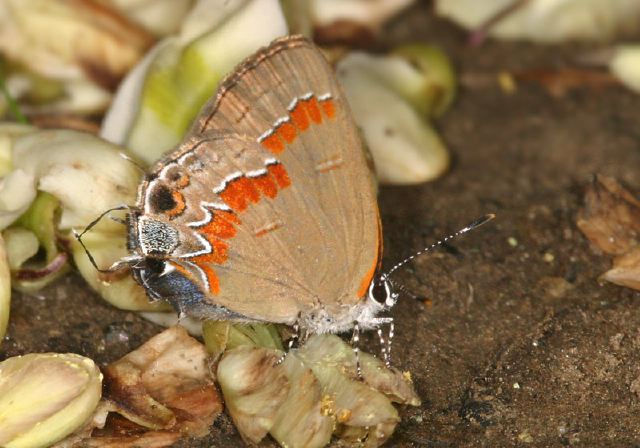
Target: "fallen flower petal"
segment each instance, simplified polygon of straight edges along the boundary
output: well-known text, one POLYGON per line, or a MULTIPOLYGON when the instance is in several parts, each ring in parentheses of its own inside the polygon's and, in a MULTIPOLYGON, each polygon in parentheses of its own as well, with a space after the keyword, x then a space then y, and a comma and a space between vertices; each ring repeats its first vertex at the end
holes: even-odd
POLYGON ((11 283, 9 263, 5 246, 5 242, 0 234, 0 345, 4 339, 9 319, 10 311, 11 289, 11 283))
POLYGON ((143 28, 130 21, 116 9, 106 3, 93 0, 9 0, 0 3, 0 51, 13 67, 7 75, 7 85, 10 92, 23 106, 24 113, 91 113, 102 112, 108 105, 112 91, 122 78, 154 42, 155 37, 143 28))
POLYGON ((397 91, 402 92, 404 98, 410 102, 414 108, 428 117, 439 117, 449 108, 455 97, 456 91, 456 80, 452 64, 444 52, 436 47, 423 44, 407 44, 395 48, 390 54, 408 62, 413 69, 417 71, 420 76, 416 83, 410 83, 402 76, 389 76, 389 80, 397 91))
POLYGON ((117 412, 139 425, 151 429, 163 429, 194 436, 202 436, 207 434, 214 419, 223 409, 211 377, 207 362, 207 353, 204 346, 189 336, 185 330, 177 326, 168 329, 152 338, 139 348, 108 366, 105 372, 106 398, 116 404, 117 412))
POLYGON ((223 76, 245 57, 277 37, 286 34, 286 25, 281 8, 276 0, 245 1, 211 0, 200 0, 185 20, 178 36, 166 38, 141 63, 142 69, 135 68, 125 81, 105 119, 101 135, 108 140, 125 146, 143 161, 151 163, 179 142, 202 106, 212 95, 223 76), (123 114, 130 120, 120 118, 123 114))
POLYGON ((613 262, 613 267, 602 275, 602 279, 618 285, 638 290, 640 290, 640 248, 636 248, 625 254, 615 258, 613 262))
POLYGON ((380 182, 392 184, 413 184, 432 180, 443 174, 449 165, 449 155, 442 141, 435 131, 404 98, 402 94, 391 87, 387 77, 391 76, 387 70, 399 75, 395 83, 401 84, 403 79, 422 83, 422 76, 408 62, 397 57, 377 57, 362 53, 354 52, 342 59, 337 66, 337 75, 344 88, 350 106, 357 124, 361 128, 364 140, 372 155, 380 182))
POLYGON ((189 11, 195 0, 101 0, 112 6, 133 22, 139 25, 157 35, 162 36, 176 32, 185 16, 189 11))
MULTIPOLYGON (((414 406, 418 406, 421 402, 414 389, 412 384, 403 373, 394 368, 387 368, 381 360, 370 354, 364 352, 359 354, 364 383, 383 393, 393 401, 414 406)), ((320 363, 334 365, 351 378, 357 380, 355 355, 353 349, 341 339, 334 335, 326 335, 321 338, 313 337, 299 350, 299 355, 307 364, 320 363)))
POLYGON ((172 327, 155 336, 140 347, 107 367, 105 373, 105 398, 88 424, 59 444, 59 448, 85 446, 106 448, 137 447, 167 447, 184 437, 202 437, 208 434, 215 418, 222 410, 222 404, 214 385, 208 363, 208 356, 203 345, 191 337, 180 327, 172 327))
POLYGON ((439 15, 449 18, 468 29, 480 29, 492 36, 504 39, 524 39, 547 43, 569 40, 592 40, 603 41, 618 36, 630 34, 639 29, 640 20, 640 3, 626 0, 487 0, 480 2, 473 0, 436 0, 436 10, 439 15), (499 14, 507 8, 508 14, 499 14), (485 26, 486 22, 491 22, 489 26, 485 26), (511 7, 517 3, 517 8, 511 7))
POLYGON ((310 20, 313 25, 315 40, 323 44, 358 44, 363 45, 371 41, 380 30, 384 23, 412 4, 416 0, 309 0, 309 7, 310 20))
POLYGON ((623 83, 629 88, 639 93, 640 93, 640 44, 633 45, 627 45, 616 47, 613 57, 609 63, 609 67, 612 73, 623 83))
POLYGON ((9 448, 23 447, 28 448, 46 447, 66 436, 82 426, 92 415, 100 399, 102 380, 102 376, 99 370, 91 360, 75 354, 63 354, 45 353, 43 354, 32 354, 10 358, 0 363, 0 445, 9 448))
MULTIPOLYGON (((370 355, 362 354, 364 383, 357 378, 353 349, 335 335, 311 336, 306 345, 289 353, 280 365, 281 351, 257 346, 250 343, 226 350, 218 366, 218 376, 228 410, 244 439, 256 444, 269 433, 284 447, 321 447, 329 443, 332 431, 347 445, 376 447, 389 438, 400 419, 390 400, 418 406, 420 401, 406 375, 394 370, 388 370, 384 364, 370 355)), ((222 331, 212 341, 213 345, 225 338, 222 331)), ((205 330, 205 337, 213 335, 205 330)))
POLYGON ((14 287, 23 291, 32 292, 40 289, 66 272, 69 267, 67 263, 69 257, 67 253, 59 248, 57 233, 59 202, 55 197, 47 193, 40 192, 27 211, 20 218, 14 227, 9 229, 5 232, 15 229, 25 229, 33 233, 37 237, 38 249, 42 248, 45 256, 35 260, 29 258, 24 260, 17 268, 13 269, 14 287))
POLYGON ((626 253, 640 242, 640 202, 614 179, 603 175, 596 175, 587 189, 585 197, 585 205, 578 214, 577 225, 593 245, 606 253, 614 255, 621 255, 626 253))
POLYGON ((287 397, 291 386, 282 367, 275 365, 281 355, 278 351, 260 347, 242 346, 226 352, 218 366, 217 375, 224 398, 227 409, 243 439, 253 443, 258 443, 267 434, 274 424, 277 412, 282 406, 287 397))
POLYGON ((38 239, 34 233, 26 229, 19 227, 6 229, 2 234, 5 243, 6 253, 11 270, 18 270, 23 264, 26 261, 38 253, 39 245, 38 239))

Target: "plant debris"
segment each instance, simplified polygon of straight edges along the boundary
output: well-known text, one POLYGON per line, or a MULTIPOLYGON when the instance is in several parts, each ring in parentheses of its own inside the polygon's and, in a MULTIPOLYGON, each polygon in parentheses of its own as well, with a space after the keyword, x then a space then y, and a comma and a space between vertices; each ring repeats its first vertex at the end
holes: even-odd
POLYGON ((420 401, 407 374, 385 367, 383 362, 369 354, 361 353, 360 358, 363 375, 362 381, 358 378, 353 348, 334 335, 316 335, 311 337, 305 345, 289 352, 281 364, 282 351, 254 345, 240 345, 235 347, 217 333, 209 348, 218 353, 217 345, 226 343, 227 349, 218 365, 217 374, 229 413, 243 438, 250 443, 258 443, 269 433, 284 447, 324 447, 334 434, 347 446, 377 447, 389 439, 400 419, 391 401, 418 407, 420 401))
POLYGON ((614 179, 603 175, 596 175, 587 190, 585 197, 585 205, 578 215, 577 225, 593 245, 605 253, 616 256, 613 261, 613 267, 602 275, 602 279, 620 285, 640 290, 640 201, 614 179))
POLYGON ((222 412, 222 403, 214 385, 208 363, 208 355, 203 345, 188 335, 183 328, 175 325, 150 339, 141 347, 105 368, 105 406, 99 411, 119 414, 96 420, 104 422, 104 426, 91 432, 90 438, 84 438, 82 443, 93 447, 150 446, 158 447, 169 446, 181 437, 202 437, 208 434, 214 419, 222 412))

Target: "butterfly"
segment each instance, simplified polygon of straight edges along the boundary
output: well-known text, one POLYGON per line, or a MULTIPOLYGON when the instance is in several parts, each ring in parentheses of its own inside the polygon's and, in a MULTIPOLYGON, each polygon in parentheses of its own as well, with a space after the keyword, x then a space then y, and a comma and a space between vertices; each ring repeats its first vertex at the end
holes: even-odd
POLYGON ((135 279, 145 288, 150 297, 169 301, 181 313, 197 317, 245 322, 273 322, 299 326, 310 333, 338 333, 356 326, 367 330, 391 320, 377 315, 393 306, 397 297, 388 278, 378 275, 382 248, 381 228, 374 179, 356 127, 343 94, 327 61, 315 46, 302 36, 290 36, 278 39, 248 58, 222 81, 215 95, 203 108, 181 144, 154 165, 139 187, 137 206, 128 213, 128 247, 132 255, 127 258, 135 279))
MULTIPOLYGON (((338 333, 353 329, 356 339, 360 329, 372 329, 390 322, 390 336, 393 332, 393 318, 378 316, 395 305, 398 297, 389 275, 415 257, 494 218, 486 214, 464 228, 401 261, 385 272, 381 272, 382 230, 376 197, 375 178, 349 107, 332 70, 319 49, 302 36, 289 36, 278 39, 249 57, 222 81, 214 97, 204 106, 182 142, 151 168, 139 186, 137 205, 112 208, 127 209, 129 255, 102 272, 110 272, 126 266, 151 298, 170 302, 181 315, 229 321, 281 323, 294 326, 307 334, 338 333)), ((76 237, 82 243, 81 236, 111 210, 107 211, 76 237)), ((91 253, 86 253, 98 270, 91 253)))

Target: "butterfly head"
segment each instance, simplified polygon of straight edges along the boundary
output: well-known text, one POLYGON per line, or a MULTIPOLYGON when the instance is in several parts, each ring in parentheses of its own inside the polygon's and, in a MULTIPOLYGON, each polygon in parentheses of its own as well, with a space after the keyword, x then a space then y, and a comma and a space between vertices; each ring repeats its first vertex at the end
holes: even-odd
POLYGON ((157 298, 152 286, 159 279, 172 271, 171 265, 168 261, 179 244, 179 231, 167 223, 135 213, 130 213, 127 218, 129 226, 128 248, 135 258, 134 262, 130 263, 130 268, 135 280, 144 287, 152 298, 157 298))
POLYGON ((387 274, 382 274, 375 277, 371 283, 368 290, 368 300, 378 305, 383 307, 383 309, 388 309, 394 306, 398 298, 398 294, 394 292, 393 284, 387 274))
MULTIPOLYGON (((487 214, 475 220, 465 227, 456 232, 445 237, 406 258, 393 266, 392 268, 385 272, 376 276, 371 283, 367 293, 369 302, 379 309, 386 310, 394 306, 398 298, 398 293, 394 292, 394 284, 390 278, 395 271, 417 257, 443 244, 452 239, 478 227, 495 218, 495 214, 487 214)), ((414 296, 400 284, 397 286, 399 290, 406 292, 414 296)))

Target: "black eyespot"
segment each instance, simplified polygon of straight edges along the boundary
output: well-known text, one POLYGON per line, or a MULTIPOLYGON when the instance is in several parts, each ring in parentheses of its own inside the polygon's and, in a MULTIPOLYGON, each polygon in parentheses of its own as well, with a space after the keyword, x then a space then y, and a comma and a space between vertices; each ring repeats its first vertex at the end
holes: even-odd
POLYGON ((163 185, 157 185, 153 190, 150 195, 150 201, 154 208, 161 212, 172 210, 177 206, 176 202, 173 197, 172 193, 169 188, 163 185))
POLYGON ((388 294, 385 280, 376 279, 374 282, 373 286, 371 290, 371 295, 374 300, 379 303, 384 304, 388 298, 388 294))

